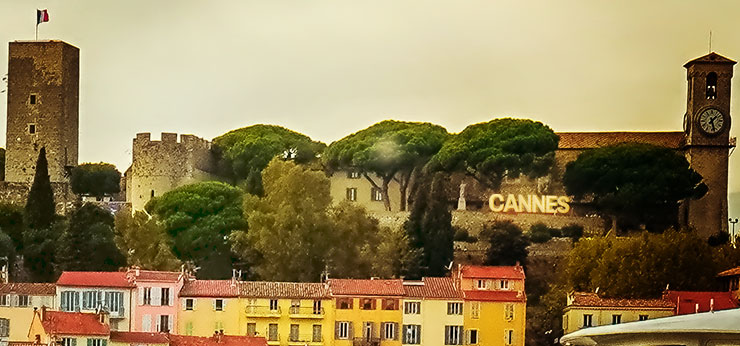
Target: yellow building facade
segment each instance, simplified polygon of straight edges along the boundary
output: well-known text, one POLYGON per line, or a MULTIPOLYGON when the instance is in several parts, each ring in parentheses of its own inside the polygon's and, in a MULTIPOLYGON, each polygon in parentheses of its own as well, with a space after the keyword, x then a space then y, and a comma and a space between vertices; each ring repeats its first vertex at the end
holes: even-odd
POLYGON ((661 299, 627 299, 605 298, 599 297, 596 293, 572 292, 567 295, 567 303, 563 317, 563 328, 565 335, 583 328, 638 321, 670 316, 674 315, 675 304, 667 300, 661 299))
POLYGON ((98 314, 91 313, 69 312, 51 311, 43 308, 34 311, 30 326, 27 330, 27 337, 25 341, 35 342, 40 345, 56 346, 60 345, 65 346, 107 346, 110 334, 109 322, 110 322, 106 313, 98 314))
POLYGON ((240 335, 245 315, 239 301, 239 293, 238 282, 234 280, 191 280, 184 283, 179 295, 180 310, 177 320, 177 335, 210 336, 217 332, 223 331, 226 335, 240 335))
MULTIPOLYGON (((452 278, 436 278, 426 277, 419 281, 404 281, 405 296, 403 302, 403 312, 402 341, 403 345, 441 346, 453 341, 454 335, 450 332, 454 328, 464 329, 464 319, 463 315, 464 305, 461 291, 456 287, 452 278)), ((465 333, 461 331, 459 342, 464 342, 465 333)))
POLYGON ((29 327, 33 319, 34 313, 34 309, 38 310, 45 306, 50 308, 54 306, 55 294, 55 285, 43 283, 2 283, 0 286, 0 318, 9 320, 9 341, 26 341, 28 337, 29 327))

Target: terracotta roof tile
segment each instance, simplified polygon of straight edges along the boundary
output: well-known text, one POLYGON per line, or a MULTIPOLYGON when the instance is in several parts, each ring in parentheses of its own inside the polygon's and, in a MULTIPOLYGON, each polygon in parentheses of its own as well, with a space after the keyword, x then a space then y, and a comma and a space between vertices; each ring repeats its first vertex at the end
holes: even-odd
POLYGON ((91 313, 65 312, 53 311, 46 310, 43 314, 42 325, 47 334, 66 335, 109 335, 109 329, 108 325, 101 323, 97 314, 91 313))
POLYGON ((392 279, 388 280, 382 279, 329 279, 328 283, 331 295, 373 296, 403 296, 405 293, 402 280, 398 279, 392 279))
POLYGON ((727 291, 719 292, 682 291, 666 291, 663 296, 664 299, 673 303, 677 308, 676 314, 680 315, 685 314, 690 314, 698 312, 707 312, 711 310, 717 311, 720 310, 732 309, 740 307, 738 303, 734 298, 732 292, 727 291))
POLYGON ((526 302, 526 297, 524 293, 520 291, 508 291, 498 290, 494 291, 484 290, 470 290, 468 291, 464 291, 463 294, 465 300, 482 301, 510 302, 526 302))
POLYGON ((453 279, 448 277, 425 277, 420 281, 405 281, 404 283, 405 296, 409 297, 429 299, 462 299, 462 292, 456 289, 453 279))
POLYGON ((627 142, 635 142, 644 143, 676 149, 681 148, 684 144, 685 136, 683 132, 558 132, 560 139, 558 149, 586 149, 595 148, 627 142))
POLYGON ((57 281, 58 286, 91 287, 106 287, 129 288, 134 288, 135 286, 125 272, 74 272, 64 271, 57 281))
POLYGON ((56 285, 52 283, 0 283, 0 294, 11 294, 9 293, 18 294, 36 296, 50 295, 52 296, 56 294, 56 285))
POLYGON ((167 334, 162 333, 150 332, 126 332, 110 331, 110 338, 111 342, 134 344, 140 345, 141 344, 168 344, 169 340, 167 334))
POLYGON ((740 267, 736 267, 719 273, 717 276, 720 277, 731 276, 735 276, 740 275, 740 267))
POLYGON ((179 279, 181 274, 180 272, 158 271, 138 270, 138 275, 136 275, 137 271, 134 269, 128 272, 132 273, 136 280, 145 281, 154 281, 177 282, 179 279))
POLYGON ((184 283, 179 295, 182 297, 239 297, 239 285, 235 282, 231 280, 189 280, 184 283))
POLYGON ((328 285, 321 283, 304 283, 282 282, 262 282, 248 281, 246 282, 239 282, 239 295, 243 297, 264 298, 272 297, 279 298, 314 299, 329 298, 328 285))
POLYGON ((522 266, 482 266, 464 265, 459 269, 463 278, 476 278, 499 279, 525 279, 525 274, 522 266))
POLYGON ((628 308, 632 307, 637 308, 675 308, 675 304, 667 300, 661 299, 633 299, 611 298, 603 298, 594 293, 578 292, 573 293, 573 303, 569 306, 590 307, 611 307, 628 308))
POLYGON ((262 337, 237 336, 226 335, 207 337, 203 337, 179 335, 169 334, 170 346, 267 346, 266 338, 262 337))

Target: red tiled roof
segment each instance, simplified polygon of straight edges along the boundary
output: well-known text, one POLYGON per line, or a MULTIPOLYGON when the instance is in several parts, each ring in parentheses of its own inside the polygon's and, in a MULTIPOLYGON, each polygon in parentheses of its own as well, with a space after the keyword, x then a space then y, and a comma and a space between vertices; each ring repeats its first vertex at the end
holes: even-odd
POLYGON ((43 314, 42 325, 46 333, 60 335, 109 335, 109 327, 105 324, 100 322, 98 315, 93 313, 63 312, 46 310, 43 314))
POLYGON ((680 315, 685 314, 690 314, 698 312, 708 312, 713 309, 714 311, 732 309, 740 307, 738 303, 733 297, 732 293, 728 291, 722 292, 678 291, 665 291, 663 298, 673 303, 677 308, 676 314, 680 315), (698 303, 698 311, 696 307, 698 303))
POLYGON ((560 137, 558 149, 584 149, 595 148, 627 142, 637 142, 677 149, 683 147, 685 136, 683 132, 560 132, 556 134, 560 137))
POLYGON ((675 308, 675 304, 667 300, 661 299, 633 299, 611 298, 605 298, 599 297, 596 293, 574 292, 573 295, 573 303, 569 306, 590 307, 608 307, 631 308, 675 308))
POLYGON ((314 299, 328 298, 329 294, 327 285, 322 283, 304 283, 282 282, 260 282, 248 281, 246 282, 239 282, 239 295, 243 297, 264 298, 272 297, 279 298, 314 299))
POLYGON ((134 284, 129 279, 126 272, 72 272, 64 271, 57 281, 57 286, 93 287, 106 287, 129 288, 135 288, 134 284))
POLYGON ((464 291, 463 294, 465 300, 482 301, 512 302, 522 302, 526 301, 526 297, 523 292, 519 291, 513 291, 497 290, 493 291, 485 290, 470 290, 468 291, 464 291))
POLYGON ((384 279, 329 279, 328 283, 331 295, 375 296, 403 296, 405 293, 402 280, 398 279, 392 279, 388 280, 384 279))
POLYGON ((110 331, 110 338, 111 342, 123 343, 136 344, 168 344, 169 340, 167 334, 162 333, 146 332, 124 332, 110 331))
POLYGON ((52 295, 52 296, 56 294, 56 285, 52 283, 0 283, 0 294, 9 294, 11 293, 18 294, 35 296, 48 295, 52 295))
POLYGON ((189 280, 184 283, 179 295, 182 297, 239 297, 239 288, 238 283, 231 280, 189 280))
POLYGON ((525 279, 523 267, 519 266, 483 266, 463 265, 460 269, 463 278, 476 278, 499 279, 525 279))
POLYGON ((408 281, 404 282, 405 296, 417 298, 436 299, 451 299, 458 298, 462 299, 462 293, 456 289, 453 279, 448 277, 425 277, 420 281, 408 281))
POLYGON ((719 273, 717 276, 720 277, 731 276, 735 276, 740 275, 740 267, 736 267, 719 273))
POLYGON ((8 346, 31 346, 35 344, 33 341, 8 341, 8 346))
POLYGON ((202 337, 169 334, 170 346, 267 346, 266 338, 262 337, 236 336, 230 335, 226 335, 207 337, 202 337))
POLYGON ((158 271, 138 270, 138 276, 136 269, 132 269, 128 271, 134 276, 136 280, 145 281, 155 281, 176 282, 179 280, 181 273, 179 272, 158 271))

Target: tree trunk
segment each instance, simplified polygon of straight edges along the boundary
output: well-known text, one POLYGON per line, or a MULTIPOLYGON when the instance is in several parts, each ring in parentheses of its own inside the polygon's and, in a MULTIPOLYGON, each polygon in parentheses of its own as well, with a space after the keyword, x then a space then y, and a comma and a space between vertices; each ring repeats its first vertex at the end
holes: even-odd
POLYGON ((386 211, 391 211, 391 205, 388 190, 388 186, 393 177, 393 175, 389 175, 391 176, 383 177, 383 180, 381 190, 383 196, 383 200, 386 211))
POLYGON ((415 169, 411 169, 407 171, 402 172, 399 180, 400 200, 400 204, 399 211, 407 211, 407 203, 408 197, 407 193, 408 187, 410 180, 412 174, 415 169))

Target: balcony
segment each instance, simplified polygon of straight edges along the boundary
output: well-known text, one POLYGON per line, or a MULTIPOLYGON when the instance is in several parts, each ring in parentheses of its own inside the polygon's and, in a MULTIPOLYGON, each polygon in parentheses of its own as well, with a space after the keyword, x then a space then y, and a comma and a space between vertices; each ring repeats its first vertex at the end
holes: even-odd
POLYGON ((319 319, 323 318, 325 313, 323 308, 305 307, 292 306, 289 310, 289 314, 291 318, 301 319, 319 319))
POLYGON ((310 345, 318 346, 321 345, 323 341, 321 336, 315 336, 310 334, 308 335, 290 335, 289 337, 288 344, 293 346, 310 345))
POLYGON ((267 344, 270 345, 280 345, 280 338, 279 334, 272 334, 268 333, 267 336, 267 344))
POLYGON ((109 311, 109 318, 114 319, 121 319, 126 318, 125 313, 125 308, 121 306, 117 308, 117 311, 109 311))
POLYGON ((379 346, 380 344, 380 338, 368 337, 363 337, 359 338, 354 338, 353 341, 353 346, 379 346))
POLYGON ((247 317, 258 318, 278 318, 282 315, 280 307, 276 309, 272 309, 268 306, 262 306, 248 305, 245 310, 247 317))

